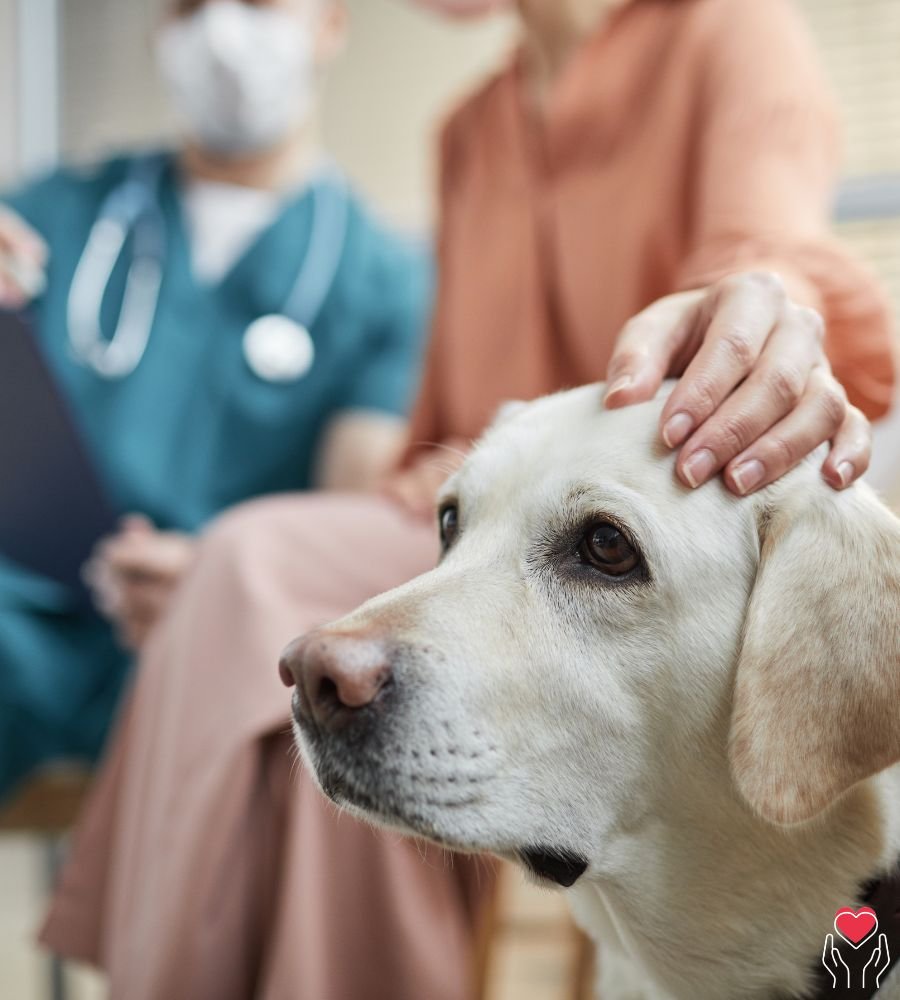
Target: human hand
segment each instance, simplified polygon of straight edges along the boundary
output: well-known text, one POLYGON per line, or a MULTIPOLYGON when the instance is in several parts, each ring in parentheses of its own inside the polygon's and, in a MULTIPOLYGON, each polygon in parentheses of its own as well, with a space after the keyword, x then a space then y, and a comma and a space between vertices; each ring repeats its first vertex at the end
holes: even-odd
POLYGON ((850 970, 839 951, 834 945, 834 936, 830 933, 826 935, 822 959, 823 965, 832 977, 833 988, 844 987, 850 988, 850 970))
POLYGON ((685 486, 697 487, 724 469, 725 484, 737 495, 748 494, 776 480, 826 440, 832 444, 821 472, 834 489, 845 488, 867 470, 871 451, 871 430, 863 413, 848 404, 844 390, 834 378, 823 348, 823 321, 815 311, 791 302, 778 276, 764 271, 727 277, 708 289, 667 296, 646 309, 624 327, 609 364, 605 406, 615 408, 652 399, 666 376, 681 375, 663 409, 659 429, 666 446, 681 449, 675 470, 685 486))
POLYGON ((145 517, 133 515, 123 519, 119 533, 100 541, 85 567, 84 576, 92 592, 98 609, 112 622, 123 645, 133 651, 139 651, 153 627, 163 615, 178 584, 193 561, 196 543, 192 537, 179 533, 158 531, 145 517))
POLYGON ((381 493, 401 506, 412 516, 422 520, 434 518, 436 496, 443 483, 462 465, 468 450, 468 444, 461 439, 454 439, 452 443, 443 444, 419 456, 413 464, 408 467, 392 472, 382 482, 379 489, 381 493))
POLYGON ((862 975, 862 987, 866 988, 868 975, 873 976, 876 989, 880 987, 880 981, 883 974, 891 964, 891 959, 885 933, 879 933, 877 944, 863 970, 862 975))
POLYGON ((46 281, 44 271, 48 255, 47 247, 43 239, 14 212, 0 206, 0 309, 22 309, 29 301, 42 293, 46 281))

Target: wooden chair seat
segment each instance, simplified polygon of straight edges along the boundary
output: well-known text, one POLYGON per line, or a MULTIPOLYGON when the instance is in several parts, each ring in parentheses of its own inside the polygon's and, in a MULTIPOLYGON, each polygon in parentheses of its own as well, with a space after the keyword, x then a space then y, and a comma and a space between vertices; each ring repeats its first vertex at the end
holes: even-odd
POLYGON ((39 773, 23 785, 10 801, 0 808, 0 833, 16 833, 46 836, 57 836, 63 834, 74 824, 90 783, 91 775, 86 769, 74 765, 54 766, 39 773))

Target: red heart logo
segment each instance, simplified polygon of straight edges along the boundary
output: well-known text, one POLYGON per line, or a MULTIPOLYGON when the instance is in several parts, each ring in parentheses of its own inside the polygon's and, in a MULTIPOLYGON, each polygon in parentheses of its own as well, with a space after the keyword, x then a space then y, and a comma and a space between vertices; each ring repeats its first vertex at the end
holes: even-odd
POLYGON ((840 936, 856 950, 877 931, 878 925, 877 915, 874 910, 866 905, 855 910, 848 908, 843 908, 837 911, 834 921, 834 928, 840 936))

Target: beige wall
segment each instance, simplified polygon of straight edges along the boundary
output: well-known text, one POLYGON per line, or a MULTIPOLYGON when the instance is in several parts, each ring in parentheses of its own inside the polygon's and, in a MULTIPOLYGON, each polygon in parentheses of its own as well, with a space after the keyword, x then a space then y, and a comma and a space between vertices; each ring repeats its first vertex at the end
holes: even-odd
MULTIPOLYGON (((501 19, 475 26, 454 26, 415 9, 405 0, 349 0, 351 27, 349 47, 333 71, 327 87, 325 103, 326 138, 331 151, 388 216, 404 224, 420 226, 429 220, 432 190, 431 141, 435 122, 449 104, 498 60, 509 44, 510 25, 501 19)), ((166 105, 155 78, 151 42, 159 0, 64 0, 63 57, 64 63, 63 148, 76 158, 89 158, 101 151, 155 138, 169 131, 166 105)))
POLYGON ((433 191, 431 161, 436 123, 450 105, 498 64, 510 47, 511 26, 499 19, 474 27, 459 27, 416 10, 405 0, 351 0, 353 27, 349 49, 342 65, 335 70, 326 99, 326 131, 331 149, 374 196, 399 217, 411 221, 424 218, 433 191))

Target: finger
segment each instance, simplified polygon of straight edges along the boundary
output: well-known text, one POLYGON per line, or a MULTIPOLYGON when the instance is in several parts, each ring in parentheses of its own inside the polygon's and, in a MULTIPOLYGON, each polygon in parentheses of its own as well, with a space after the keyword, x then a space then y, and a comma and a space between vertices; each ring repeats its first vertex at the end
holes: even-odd
POLYGON ((83 565, 81 569, 81 579, 90 592, 92 600, 96 608, 106 617, 113 617, 117 613, 120 602, 120 590, 118 577, 111 570, 107 563, 97 557, 91 557, 83 565))
POLYGON ((124 532, 101 543, 100 558, 120 577, 137 577, 152 574, 151 563, 152 555, 144 537, 137 533, 124 532))
POLYGON ((0 248, 11 253, 24 255, 38 264, 43 265, 47 260, 49 253, 47 243, 39 233, 18 215, 8 209, 0 208, 0 248))
POLYGON ((835 489, 844 489, 865 473, 869 466, 872 449, 872 429, 865 415, 855 407, 847 407, 845 418, 832 440, 832 447, 822 469, 824 479, 835 489))
POLYGON ((0 307, 14 311, 22 309, 27 303, 27 297, 21 288, 11 277, 2 273, 2 260, 0 260, 0 307))
POLYGON ((116 621, 121 617, 123 604, 121 590, 117 588, 107 587, 94 587, 91 591, 91 596, 95 607, 107 620, 116 621))
POLYGON ((121 618, 126 621, 132 620, 144 623, 152 622, 160 618, 171 598, 174 588, 167 586, 144 582, 125 584, 122 589, 121 618))
POLYGON ((614 350, 607 367, 607 385, 603 404, 609 408, 616 408, 653 398, 670 370, 674 358, 682 349, 697 325, 707 292, 703 290, 669 296, 653 304, 629 321, 618 336, 614 350))
POLYGON ((741 276, 722 283, 711 320, 700 347, 665 404, 660 421, 662 439, 670 447, 677 447, 719 408, 722 402, 753 368, 785 309, 785 293, 780 281, 773 275, 761 273, 741 276))
POLYGON ((149 518, 142 514, 138 513, 130 513, 119 519, 119 529, 123 532, 135 531, 152 532, 156 530, 154 523, 149 518))
POLYGON ((100 562, 108 562, 109 554, 111 550, 115 548, 122 537, 121 533, 115 533, 100 538, 95 544, 92 550, 89 559, 95 559, 100 562))
POLYGON ((725 481, 728 488, 739 495, 747 495, 773 482, 795 466, 821 444, 831 439, 843 422, 846 410, 846 397, 842 388, 825 369, 817 368, 812 373, 806 390, 798 406, 786 417, 777 423, 745 451, 730 462, 725 471, 725 481))
POLYGON ((803 336, 793 323, 781 322, 776 328, 766 345, 752 373, 699 428, 682 448, 678 463, 679 473, 686 484, 695 487, 713 477, 732 459, 743 452, 775 424, 793 410, 801 400, 812 371, 821 360, 821 347, 815 335, 803 336))
POLYGON ((167 580, 181 576, 187 567, 193 555, 194 543, 188 536, 172 533, 147 532, 143 528, 131 531, 127 531, 112 541, 105 552, 105 558, 115 572, 126 578, 167 580))

